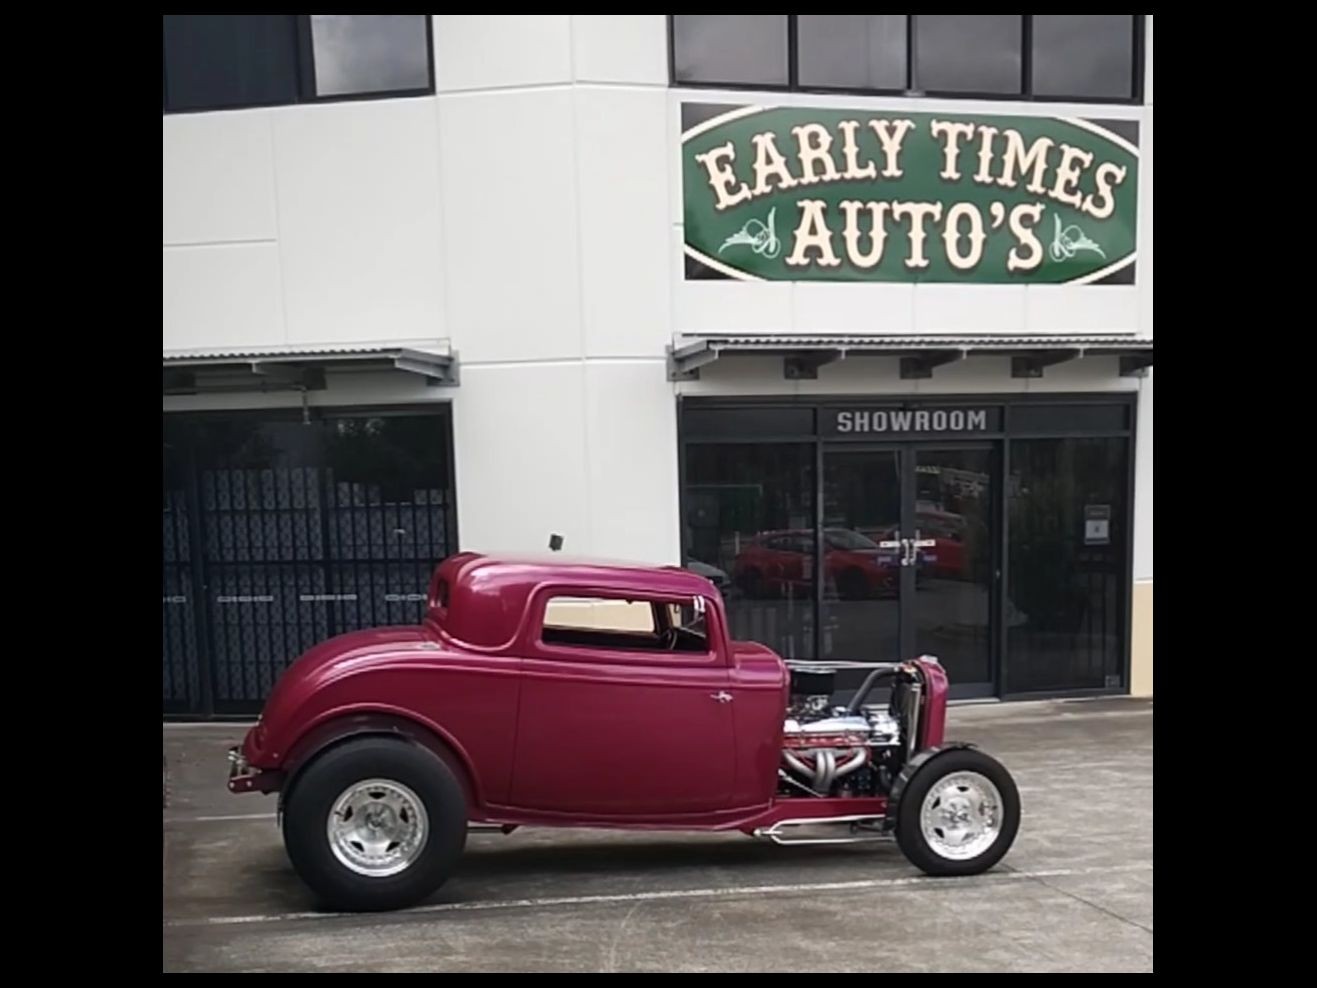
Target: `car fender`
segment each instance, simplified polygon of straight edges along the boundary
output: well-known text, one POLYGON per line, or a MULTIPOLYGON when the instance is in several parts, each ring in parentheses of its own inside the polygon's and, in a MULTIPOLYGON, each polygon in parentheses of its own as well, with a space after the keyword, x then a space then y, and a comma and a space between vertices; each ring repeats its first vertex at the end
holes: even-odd
POLYGON ((329 748, 352 738, 371 735, 397 737, 422 746, 444 761, 456 776, 464 791, 469 807, 479 806, 479 794, 471 767, 454 747, 426 726, 403 716, 381 712, 365 711, 333 718, 314 727, 297 739, 283 763, 284 780, 280 793, 280 807, 294 786, 301 771, 320 754, 329 748))
POLYGON ((919 750, 906 762, 893 785, 889 795, 884 824, 884 830, 894 830, 896 826, 901 800, 910 782, 923 767, 940 755, 950 751, 970 749, 975 749, 977 745, 967 742, 946 742, 939 746, 919 750))

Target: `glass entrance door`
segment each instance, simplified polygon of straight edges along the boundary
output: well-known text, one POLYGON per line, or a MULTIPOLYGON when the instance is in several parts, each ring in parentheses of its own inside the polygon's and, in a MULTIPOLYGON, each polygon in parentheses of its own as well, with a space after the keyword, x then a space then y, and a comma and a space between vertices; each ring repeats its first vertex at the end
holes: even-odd
POLYGON ((821 530, 820 660, 901 661, 923 654, 935 655, 947 669, 955 697, 986 696, 995 693, 995 604, 1000 567, 995 450, 990 446, 909 445, 895 446, 825 446, 822 471, 821 530))
POLYGON ((994 694, 995 597, 999 574, 994 449, 984 446, 951 448, 915 447, 908 452, 913 474, 913 505, 904 530, 912 541, 912 573, 916 587, 912 604, 902 615, 909 631, 909 655, 930 654, 936 656, 947 670, 956 697, 994 694))
MULTIPOLYGON (((901 601, 913 588, 905 586, 901 534, 904 496, 902 451, 895 448, 839 447, 825 449, 823 464, 821 562, 820 659, 852 661, 900 661, 909 657, 902 645, 901 601)), ((862 679, 861 675, 840 677, 838 688, 849 686, 848 679, 862 679)))

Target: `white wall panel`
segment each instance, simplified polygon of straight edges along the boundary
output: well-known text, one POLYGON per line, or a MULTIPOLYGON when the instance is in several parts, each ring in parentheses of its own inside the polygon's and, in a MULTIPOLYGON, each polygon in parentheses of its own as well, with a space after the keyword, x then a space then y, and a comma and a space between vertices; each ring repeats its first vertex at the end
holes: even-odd
POLYGON ((590 496, 586 455, 586 428, 583 366, 578 360, 559 364, 512 365, 463 368, 463 383, 454 401, 455 462, 460 544, 466 550, 521 553, 546 551, 551 532, 564 535, 566 552, 578 555, 592 552, 590 496))
POLYGON ((573 93, 564 89, 443 97, 440 104, 446 300, 452 338, 464 361, 519 360, 579 357, 582 349, 580 262, 573 93))
POLYGON ((165 245, 267 240, 277 236, 270 110, 171 115, 163 117, 163 241, 165 245))
POLYGON ((571 15, 574 76, 578 82, 627 83, 663 87, 668 85, 668 40, 666 15, 615 14, 571 15))
POLYGON ((571 15, 506 15, 434 15, 434 34, 436 82, 438 92, 568 83, 571 79, 571 15))
POLYGON ((257 347, 286 343, 277 248, 272 244, 239 244, 195 247, 163 247, 163 345, 166 350, 212 347, 257 347))
POLYGON ((679 563, 678 472, 675 392, 667 380, 664 360, 634 362, 592 361, 586 364, 586 415, 591 541, 594 553, 607 557, 663 564, 679 563))
POLYGON ((288 108, 276 114, 274 124, 281 257, 283 262, 290 340, 301 343, 369 341, 444 336, 441 281, 438 140, 434 100, 390 100, 288 108))
POLYGON ((580 190, 582 299, 586 353, 592 356, 653 356, 662 352, 671 335, 671 258, 667 239, 638 232, 665 230, 668 161, 664 131, 667 110, 665 94, 657 90, 582 87, 576 91, 576 121, 580 190))

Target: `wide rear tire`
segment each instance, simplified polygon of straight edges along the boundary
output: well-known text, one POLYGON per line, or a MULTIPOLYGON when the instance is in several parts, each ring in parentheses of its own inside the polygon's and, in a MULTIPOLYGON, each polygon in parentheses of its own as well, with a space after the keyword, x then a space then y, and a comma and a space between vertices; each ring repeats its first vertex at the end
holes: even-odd
POLYGON ((392 910, 416 904, 438 890, 453 871, 463 851, 467 832, 467 809, 463 789, 448 766, 429 750, 407 740, 374 737, 345 742, 320 755, 300 774, 285 801, 283 823, 285 847, 296 872, 327 908, 347 912, 392 910))

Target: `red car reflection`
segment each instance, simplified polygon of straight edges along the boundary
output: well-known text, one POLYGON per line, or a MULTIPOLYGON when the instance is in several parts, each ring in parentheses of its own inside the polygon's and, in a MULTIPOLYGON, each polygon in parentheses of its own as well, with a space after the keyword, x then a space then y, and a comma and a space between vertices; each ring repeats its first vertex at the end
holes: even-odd
MULTIPOLYGON (((920 541, 931 540, 933 545, 920 548, 917 555, 917 576, 954 580, 968 580, 966 548, 966 522, 962 515, 931 509, 920 509, 917 514, 918 529, 915 535, 920 541)), ((875 542, 897 539, 898 528, 865 529, 862 535, 875 542)))
MULTIPOLYGON (((747 597, 797 596, 809 593, 813 584, 814 533, 809 530, 761 532, 748 541, 733 561, 733 580, 747 597)), ((876 542, 859 533, 845 529, 827 529, 824 533, 824 572, 826 583, 834 587, 839 598, 851 600, 896 595, 898 586, 898 551, 880 548, 876 542)))

